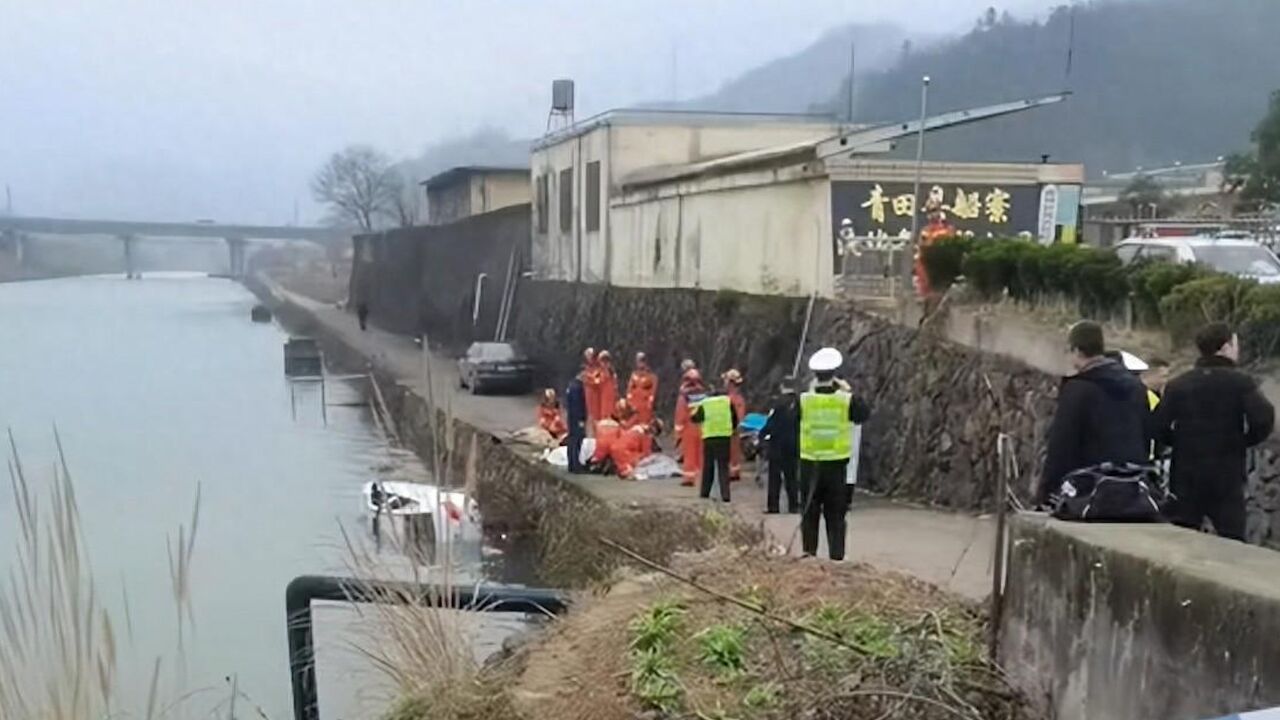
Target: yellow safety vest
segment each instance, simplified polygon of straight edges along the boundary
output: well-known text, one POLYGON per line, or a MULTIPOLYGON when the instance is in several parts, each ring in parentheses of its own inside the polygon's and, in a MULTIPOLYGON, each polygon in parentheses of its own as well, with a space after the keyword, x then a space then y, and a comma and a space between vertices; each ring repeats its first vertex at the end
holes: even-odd
POLYGON ((701 430, 703 438, 727 438, 733 435, 732 405, 730 399, 724 395, 706 397, 698 405, 702 412, 701 430))
POLYGON ((801 395, 800 402, 801 415, 800 428, 800 456, 803 460, 818 461, 833 461, 848 460, 851 456, 852 447, 851 434, 854 424, 848 419, 851 395, 844 392, 826 393, 806 392, 801 395))
POLYGON ((1160 396, 1153 391, 1149 389, 1147 391, 1147 398, 1150 411, 1154 411, 1160 402, 1160 396))

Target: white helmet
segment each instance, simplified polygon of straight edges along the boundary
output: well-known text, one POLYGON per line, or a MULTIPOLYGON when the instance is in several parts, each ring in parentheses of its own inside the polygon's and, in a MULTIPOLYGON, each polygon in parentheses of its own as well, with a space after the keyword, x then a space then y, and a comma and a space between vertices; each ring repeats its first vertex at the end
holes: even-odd
POLYGON ((1149 365, 1140 358, 1122 349, 1120 353, 1122 363, 1125 369, 1131 372, 1144 372, 1149 370, 1149 365))
POLYGON ((843 363, 843 356, 837 349, 830 347, 824 347, 814 353, 811 357, 808 365, 810 370, 816 372, 832 372, 839 368, 843 363))

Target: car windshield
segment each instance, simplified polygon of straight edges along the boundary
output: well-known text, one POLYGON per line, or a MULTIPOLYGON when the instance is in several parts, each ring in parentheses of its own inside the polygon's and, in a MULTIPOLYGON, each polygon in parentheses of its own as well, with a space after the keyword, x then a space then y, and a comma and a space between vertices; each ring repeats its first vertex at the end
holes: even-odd
POLYGON ((1272 254, 1261 246, 1253 245, 1206 245, 1192 248, 1197 261, 1224 273, 1265 277, 1280 277, 1280 264, 1272 254))
POLYGON ((471 353, 474 358, 487 361, 510 361, 517 360, 519 354, 513 345, 502 343, 486 343, 474 346, 471 353))

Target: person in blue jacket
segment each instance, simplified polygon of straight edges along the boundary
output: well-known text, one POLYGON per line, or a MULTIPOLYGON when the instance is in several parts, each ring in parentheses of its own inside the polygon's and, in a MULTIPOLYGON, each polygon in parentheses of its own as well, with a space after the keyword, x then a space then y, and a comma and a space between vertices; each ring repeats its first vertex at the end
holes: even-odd
POLYGON ((580 374, 574 376, 569 383, 565 392, 565 402, 568 430, 567 442, 568 468, 570 473, 580 473, 585 470, 581 462, 581 447, 586 435, 586 427, 588 419, 584 386, 580 374))

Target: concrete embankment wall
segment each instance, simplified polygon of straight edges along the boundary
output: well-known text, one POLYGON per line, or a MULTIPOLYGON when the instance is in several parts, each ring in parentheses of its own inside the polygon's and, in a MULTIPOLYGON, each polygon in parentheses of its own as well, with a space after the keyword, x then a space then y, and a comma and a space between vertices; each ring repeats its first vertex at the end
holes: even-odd
POLYGON ((245 284, 296 332, 319 339, 329 364, 349 370, 370 369, 384 397, 401 443, 416 452, 441 485, 468 489, 479 502, 492 543, 499 534, 521 547, 507 549, 533 558, 539 580, 549 586, 578 588, 603 579, 621 562, 621 557, 598 542, 601 537, 612 539, 655 561, 666 562, 676 552, 706 548, 717 533, 732 532, 740 542, 757 542, 760 530, 736 525, 726 528, 689 509, 662 507, 627 508, 610 505, 561 476, 548 465, 532 458, 528 448, 508 444, 487 430, 450 416, 446 409, 436 407, 378 367, 377 360, 365 357, 318 321, 305 309, 276 297, 260 280, 250 277, 245 284))
POLYGON ((1007 592, 1002 627, 1000 660, 1021 688, 1059 720, 1195 720, 1280 704, 1280 554, 1162 525, 1115 525, 1063 523, 1036 516, 1020 516, 1012 521, 1007 592))
POLYGON ((367 302, 372 320, 381 327, 405 334, 417 334, 426 328, 434 341, 460 348, 473 341, 493 339, 498 319, 503 286, 511 267, 513 252, 517 254, 516 274, 520 273, 519 257, 526 258, 530 235, 530 206, 524 204, 474 216, 447 225, 412 227, 359 236, 354 239, 354 262, 348 295, 355 302, 367 302), (487 278, 481 282, 479 310, 475 305, 477 278, 483 272, 487 278))

